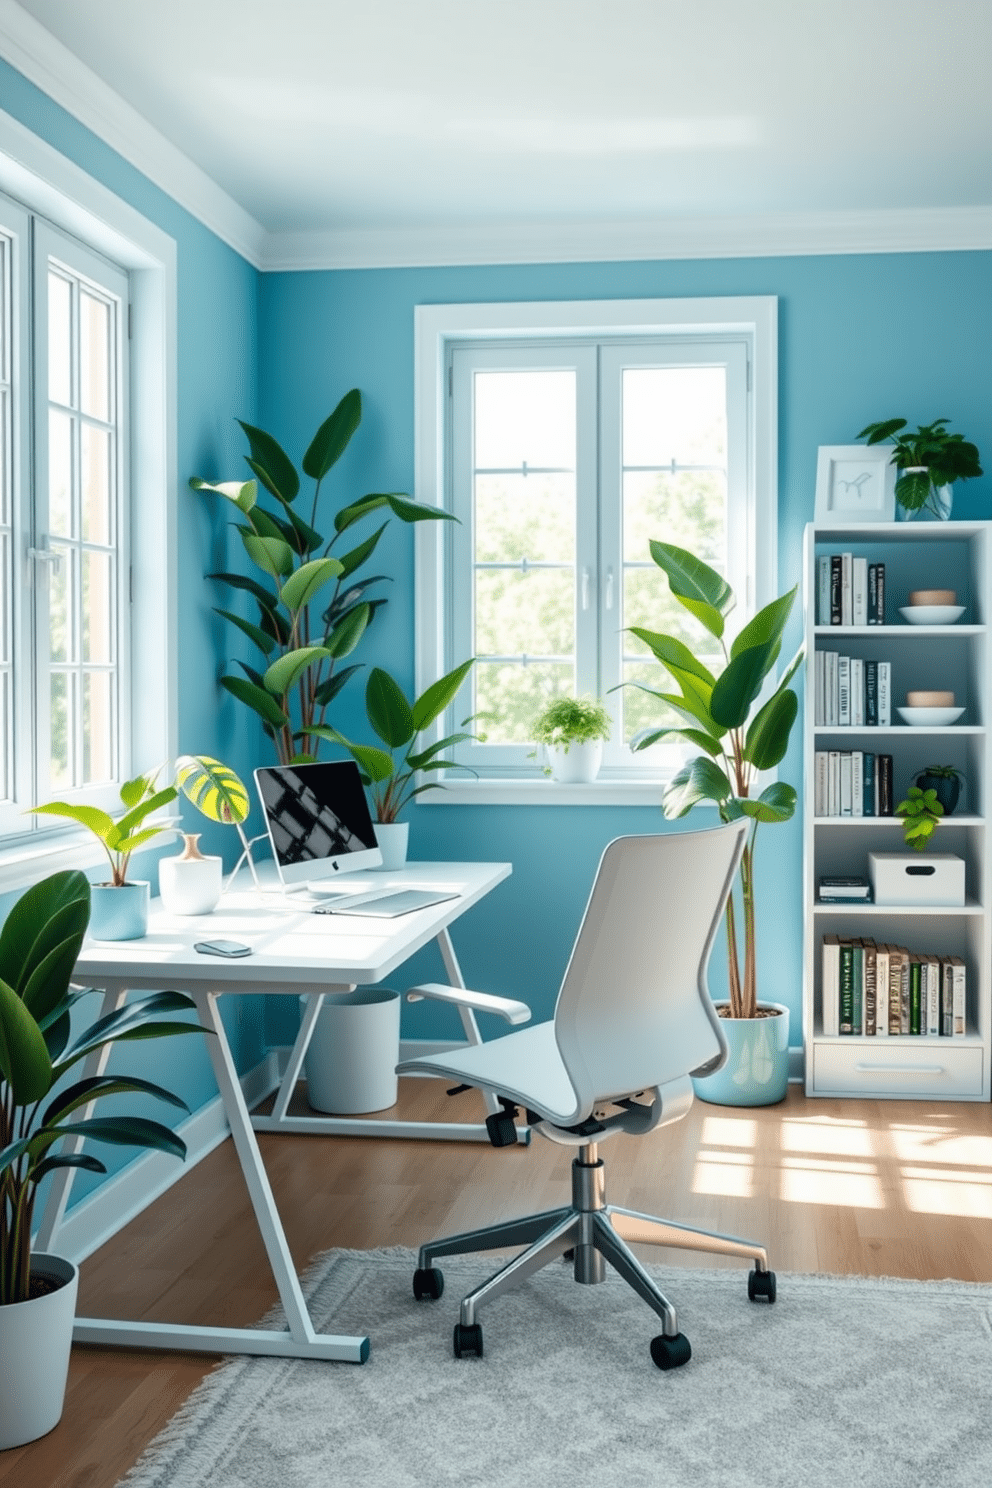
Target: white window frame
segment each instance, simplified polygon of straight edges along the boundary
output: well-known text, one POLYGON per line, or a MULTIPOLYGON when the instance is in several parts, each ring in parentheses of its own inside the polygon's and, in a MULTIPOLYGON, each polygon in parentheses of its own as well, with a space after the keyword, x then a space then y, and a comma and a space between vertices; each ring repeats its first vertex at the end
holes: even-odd
MULTIPOLYGON (((132 769, 149 768, 175 756, 177 745, 177 376, 177 277, 175 240, 7 114, 0 112, 0 190, 25 212, 36 214, 125 270, 130 280, 130 366, 129 370, 131 521, 130 577, 131 605, 129 681, 133 702, 128 752, 132 769)), ((14 829, 0 839, 0 893, 25 887, 56 868, 92 866, 104 860, 102 848, 90 834, 19 814, 14 829)), ((20 530, 17 540, 18 584, 26 583, 29 535, 20 530)), ((17 455, 23 464, 27 450, 23 408, 17 455)), ((14 643, 22 649, 28 643, 21 625, 14 643)), ((28 334, 22 305, 18 335, 28 334)), ((30 792, 31 784, 20 781, 17 790, 30 792)))
MULTIPOLYGON (((697 346, 701 340, 742 340, 746 348, 748 387, 746 423, 746 497, 744 513, 729 514, 735 537, 746 556, 745 581, 733 622, 735 630, 777 594, 777 298, 770 297, 417 306, 415 310, 415 371, 416 499, 452 511, 452 422, 450 365, 454 348, 467 344, 613 341, 682 340, 697 346)), ((449 773, 444 790, 417 797, 420 804, 524 804, 530 802, 604 804, 656 801, 672 766, 630 755, 627 761, 614 760, 592 786, 570 787, 542 778, 535 763, 526 775, 508 761, 505 775, 474 778, 449 773)), ((421 523, 416 527, 416 682, 418 693, 458 661, 452 640, 453 554, 458 545, 450 523, 421 523)), ((468 710, 457 702, 439 728, 448 731, 468 710)))

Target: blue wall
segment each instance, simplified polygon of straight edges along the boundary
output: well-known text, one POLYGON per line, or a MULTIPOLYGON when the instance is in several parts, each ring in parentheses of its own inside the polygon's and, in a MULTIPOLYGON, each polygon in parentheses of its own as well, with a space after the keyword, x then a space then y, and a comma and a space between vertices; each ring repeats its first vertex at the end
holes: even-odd
MULTIPOLYGON (((220 513, 186 487, 190 474, 229 473, 240 461, 243 439, 233 417, 254 418, 257 412, 259 274, 237 254, 15 71, 0 61, 0 106, 171 236, 177 243, 178 305, 178 482, 168 498, 177 504, 179 539, 178 627, 179 689, 178 745, 181 751, 215 753, 245 771, 258 747, 242 723, 236 730, 233 703, 220 707, 216 683, 226 638, 210 607, 219 600, 202 578, 230 545, 220 513)), ((116 1063, 171 1087, 195 1109, 217 1093, 203 1039, 198 1036, 126 1048, 116 1063)), ((239 1068, 251 1068, 264 1054, 262 1010, 253 999, 239 1017, 227 1014, 239 1068)), ((231 855, 233 836, 217 828, 210 845, 231 855)), ((112 1168, 121 1166, 132 1154, 121 1148, 100 1153, 112 1168)), ((135 860, 136 876, 154 876, 154 855, 135 860)), ((187 806, 190 830, 199 830, 205 821, 187 806)), ((73 1198, 80 1198, 93 1181, 81 1174, 73 1198)), ((1 919, 16 895, 0 896, 1 919)), ((148 1112, 167 1121, 160 1105, 148 1112)), ((159 762, 139 761, 143 769, 159 762)))
MULTIPOLYGON (((341 465, 332 501, 370 489, 412 490, 414 474, 413 311, 419 303, 684 296, 776 295, 780 318, 779 579, 783 590, 801 578, 802 529, 813 513, 817 446, 850 442, 867 422, 899 414, 914 424, 945 414, 992 459, 992 255, 986 252, 333 272, 266 275, 260 293, 260 419, 296 456, 341 394, 353 384, 362 388, 366 411, 362 428, 341 465)), ((487 858, 513 861, 513 877, 455 928, 455 941, 468 982, 483 990, 516 992, 532 1003, 538 1016, 548 1016, 600 851, 619 833, 653 831, 663 824, 660 809, 417 806, 411 812, 411 856, 429 859, 487 858)), ((758 848, 759 968, 761 995, 787 1004, 793 1012, 792 1042, 799 1045, 802 970, 801 823, 763 829, 758 848)), ((395 582, 389 607, 377 619, 361 659, 388 665, 406 685, 413 685, 413 538, 395 524, 381 550, 395 582)), ((992 516, 992 476, 955 488, 955 514, 963 518, 992 516)), ((405 1010, 404 1031, 412 1037, 457 1030, 450 1013, 422 1004, 405 1010)), ((410 979, 439 977, 439 962, 426 954, 409 967, 410 979)), ((799 729, 781 777, 800 786, 799 729)), ((360 690, 349 691, 342 718, 360 728, 360 690)), ((275 1042, 289 1033, 284 1010, 268 1024, 275 1042)), ((724 974, 722 957, 714 956, 712 981, 716 991, 724 974)), ((798 615, 790 639, 799 643, 798 615)))

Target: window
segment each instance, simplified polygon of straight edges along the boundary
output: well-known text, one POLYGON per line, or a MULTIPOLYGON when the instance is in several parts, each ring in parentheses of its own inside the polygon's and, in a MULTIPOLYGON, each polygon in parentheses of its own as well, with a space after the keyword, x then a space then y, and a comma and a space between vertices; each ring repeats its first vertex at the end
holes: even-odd
POLYGON ((740 598, 739 625, 772 595, 775 581, 774 422, 774 301, 711 301, 598 306, 424 307, 418 310, 419 442, 417 497, 445 504, 460 520, 440 533, 418 535, 418 686, 470 654, 477 658, 454 722, 472 712, 484 740, 459 746, 459 758, 486 779, 539 777, 530 742, 530 722, 548 699, 566 692, 603 696, 614 722, 601 777, 606 783, 660 777, 681 760, 677 744, 634 753, 629 746, 640 730, 661 720, 661 704, 626 682, 663 689, 663 673, 630 626, 669 631, 698 646, 701 638, 649 555, 653 537, 687 547, 726 575, 740 598), (551 309, 558 313, 554 333, 546 326, 551 309))
POLYGON ((100 850, 88 834, 24 812, 36 802, 58 797, 119 810, 119 781, 175 755, 176 249, 172 239, 37 138, 0 114, 0 190, 0 265, 0 892, 24 886, 56 868, 91 865, 100 850))

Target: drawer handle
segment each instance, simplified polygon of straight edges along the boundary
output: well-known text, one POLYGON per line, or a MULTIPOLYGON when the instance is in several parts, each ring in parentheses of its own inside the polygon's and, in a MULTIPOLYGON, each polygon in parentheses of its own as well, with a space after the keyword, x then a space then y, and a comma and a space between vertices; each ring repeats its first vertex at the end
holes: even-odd
POLYGON ((927 1074, 941 1074, 946 1073, 944 1067, 939 1065, 892 1064, 857 1063, 854 1070, 859 1073, 927 1074))

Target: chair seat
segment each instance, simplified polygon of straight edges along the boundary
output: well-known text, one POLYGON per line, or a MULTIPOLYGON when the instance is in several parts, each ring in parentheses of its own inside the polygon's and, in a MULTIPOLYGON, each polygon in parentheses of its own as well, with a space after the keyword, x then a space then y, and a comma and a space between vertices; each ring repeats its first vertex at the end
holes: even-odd
POLYGON ((397 1067, 398 1074, 427 1073, 453 1078, 509 1098, 556 1124, 568 1126, 584 1120, 592 1108, 582 1109, 559 1052, 552 1020, 483 1044, 403 1061, 397 1067))

